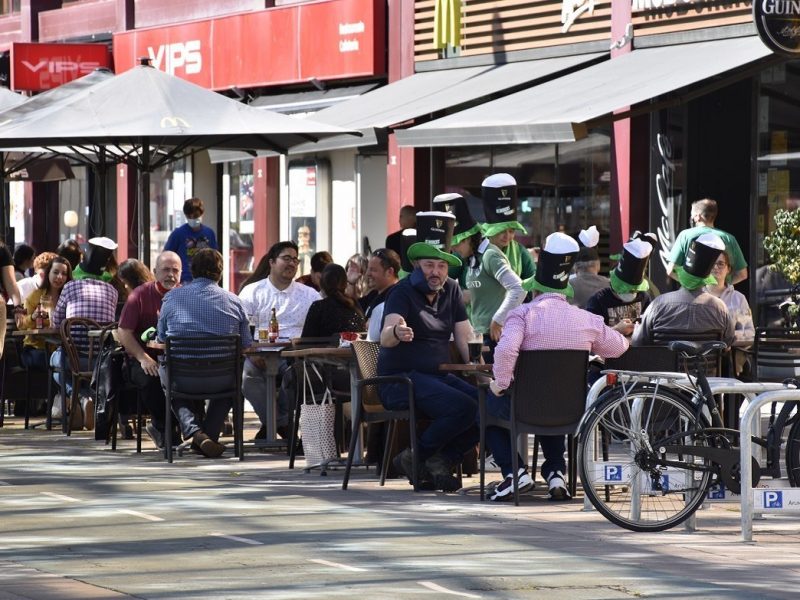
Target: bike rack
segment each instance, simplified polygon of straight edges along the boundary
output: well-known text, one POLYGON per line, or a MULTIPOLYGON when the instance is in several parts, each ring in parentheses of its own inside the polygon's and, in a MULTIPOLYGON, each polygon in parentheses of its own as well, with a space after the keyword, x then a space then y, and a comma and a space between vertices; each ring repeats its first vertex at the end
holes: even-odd
POLYGON ((787 489, 757 488, 752 488, 752 465, 750 459, 752 452, 752 433, 756 419, 760 414, 761 406, 774 402, 800 402, 800 389, 785 389, 763 392, 751 401, 742 417, 740 427, 740 460, 742 491, 740 502, 741 506, 741 534, 742 540, 748 542, 752 541, 753 529, 753 515, 756 510, 756 500, 761 505, 757 507, 758 512, 800 512, 800 488, 787 489))

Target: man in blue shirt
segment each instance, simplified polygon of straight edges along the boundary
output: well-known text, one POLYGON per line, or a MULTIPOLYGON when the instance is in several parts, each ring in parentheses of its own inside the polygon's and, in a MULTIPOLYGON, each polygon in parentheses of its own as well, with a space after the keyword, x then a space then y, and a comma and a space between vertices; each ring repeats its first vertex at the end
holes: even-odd
MULTIPOLYGON (((469 361, 467 344, 472 332, 458 283, 448 277, 448 266, 458 266, 461 260, 445 251, 451 247, 454 218, 449 212, 417 213, 417 242, 408 249, 407 256, 414 264, 414 269, 408 277, 396 284, 385 302, 378 368, 379 375, 403 374, 414 383, 414 397, 417 414, 429 420, 430 424, 418 440, 419 480, 432 482, 436 490, 451 491, 458 489, 458 481, 452 474, 453 467, 461 462, 464 454, 478 442, 477 423, 477 389, 455 376, 439 370, 439 364, 450 362, 450 343, 451 335, 464 362, 469 361)), ((399 384, 382 385, 380 392, 383 405, 390 410, 404 410, 408 408, 408 394, 406 386, 399 384)), ((413 457, 409 448, 395 458, 395 468, 411 478, 413 457)))
MULTIPOLYGON (((191 267, 193 280, 184 286, 170 290, 163 299, 157 330, 157 339, 163 343, 170 336, 198 336, 239 334, 243 348, 252 345, 248 319, 241 302, 237 296, 219 287, 223 266, 223 257, 216 250, 205 248, 196 253, 191 267)), ((233 398, 224 400, 210 400, 204 421, 198 419, 193 402, 183 399, 173 399, 173 410, 177 416, 184 439, 192 439, 192 446, 207 457, 219 457, 226 448, 217 441, 222 430, 224 418, 233 406, 233 398)), ((230 377, 220 377, 218 382, 208 378, 179 380, 175 384, 188 392, 203 391, 212 393, 230 386, 230 377)), ((163 387, 165 387, 166 369, 164 363, 158 368, 163 387)))
POLYGON ((198 198, 192 198, 185 201, 183 210, 187 223, 173 230, 167 240, 164 250, 176 252, 180 257, 182 265, 181 284, 192 280, 191 265, 194 255, 202 249, 207 248, 218 250, 218 246, 214 231, 209 227, 202 224, 202 217, 204 213, 203 201, 198 198))

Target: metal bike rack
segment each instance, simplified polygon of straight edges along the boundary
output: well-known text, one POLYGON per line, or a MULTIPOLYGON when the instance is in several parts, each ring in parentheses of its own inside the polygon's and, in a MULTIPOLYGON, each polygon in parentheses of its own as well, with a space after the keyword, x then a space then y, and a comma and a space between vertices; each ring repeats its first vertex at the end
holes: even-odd
POLYGON ((760 513, 765 512, 800 512, 800 488, 782 489, 752 487, 752 465, 750 459, 752 455, 752 443, 751 439, 756 417, 760 417, 760 406, 774 402, 800 402, 800 389, 784 389, 764 392, 758 395, 748 406, 741 420, 740 429, 740 460, 742 491, 740 502, 741 506, 741 536, 743 541, 752 542, 753 515, 756 510, 760 513))

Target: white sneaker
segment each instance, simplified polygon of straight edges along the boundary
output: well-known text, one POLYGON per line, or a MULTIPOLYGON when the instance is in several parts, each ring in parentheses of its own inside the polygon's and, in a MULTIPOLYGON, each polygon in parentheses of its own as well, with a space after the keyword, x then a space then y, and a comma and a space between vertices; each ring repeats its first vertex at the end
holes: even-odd
POLYGON ((485 459, 485 472, 501 472, 500 466, 496 463, 494 458, 492 454, 488 454, 485 459))
POLYGON ((62 417, 62 409, 61 405, 60 398, 56 397, 53 403, 51 410, 51 418, 54 420, 60 420, 62 417))
MULTIPOLYGON (((513 478, 513 474, 509 473, 506 477, 504 481, 499 484, 489 496, 489 500, 494 501, 512 500, 514 493, 513 478)), ((527 492, 533 488, 534 484, 533 479, 524 467, 520 467, 518 475, 520 494, 527 492)))
POLYGON ((556 471, 549 476, 548 481, 548 487, 549 499, 553 501, 562 501, 572 499, 566 485, 563 473, 559 471, 556 471))

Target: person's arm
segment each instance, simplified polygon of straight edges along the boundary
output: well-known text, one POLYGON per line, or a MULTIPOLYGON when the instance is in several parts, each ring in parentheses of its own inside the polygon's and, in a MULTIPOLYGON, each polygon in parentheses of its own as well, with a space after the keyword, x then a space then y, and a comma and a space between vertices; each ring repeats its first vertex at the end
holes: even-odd
POLYGON ((367 339, 370 341, 379 341, 381 334, 384 309, 385 303, 381 303, 373 308, 368 324, 368 334, 367 339))
POLYGON ((518 308, 509 314, 504 327, 502 335, 495 349, 493 371, 495 383, 494 390, 501 391, 507 389, 511 384, 514 370, 524 337, 525 331, 525 319, 527 312, 523 309, 518 308))
POLYGON ((391 348, 396 346, 402 342, 409 342, 413 341, 414 333, 412 328, 407 326, 403 316, 396 313, 390 313, 384 319, 384 326, 381 332, 380 343, 382 347, 391 348))
POLYGON ((522 279, 512 270, 507 258, 499 253, 491 252, 484 256, 484 265, 492 276, 504 287, 505 293, 503 300, 493 316, 490 326, 490 335, 493 341, 499 341, 503 326, 510 311, 522 304, 526 294, 522 287, 522 279))
POLYGON ((736 284, 747 279, 749 275, 748 268, 746 267, 732 274, 731 279, 731 284, 736 284))
POLYGON ((117 335, 118 341, 122 344, 125 349, 134 359, 138 361, 142 369, 147 375, 155 377, 158 376, 158 364, 153 358, 146 353, 137 339, 133 330, 121 328, 117 328, 117 335))
POLYGON ((9 265, 2 268, 2 281, 3 287, 11 300, 12 300, 14 307, 21 306, 20 292, 18 288, 13 265, 9 265))
POLYGON ((655 304, 650 304, 646 310, 641 314, 641 321, 634 329, 630 342, 630 346, 642 346, 649 345, 651 332, 650 331, 652 315, 655 304))
POLYGON ((454 342, 462 360, 465 364, 469 363, 469 356, 468 343, 472 335, 473 329, 469 321, 467 320, 455 322, 454 331, 454 342))
POLYGON ((177 235, 178 228, 175 228, 169 235, 164 247, 164 251, 172 251, 178 253, 178 245, 179 247, 178 238, 178 233, 177 235))
POLYGON ((595 339, 592 343, 591 352, 604 358, 616 358, 622 355, 629 347, 629 343, 626 337, 616 327, 612 328, 604 324, 601 317, 595 315, 596 322, 594 323, 597 334, 595 339))
POLYGON ((20 312, 15 315, 17 328, 20 329, 34 329, 34 324, 32 315, 38 305, 42 295, 42 291, 35 292, 28 296, 25 301, 25 313, 20 312))

